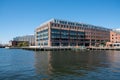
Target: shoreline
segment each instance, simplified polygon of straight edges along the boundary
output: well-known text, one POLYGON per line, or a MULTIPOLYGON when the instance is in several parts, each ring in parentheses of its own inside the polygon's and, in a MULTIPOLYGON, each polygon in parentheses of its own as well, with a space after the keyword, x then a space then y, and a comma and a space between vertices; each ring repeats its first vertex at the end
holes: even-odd
POLYGON ((52 51, 65 50, 120 50, 120 47, 83 47, 85 48, 79 47, 42 47, 36 46, 38 47, 34 46, 31 47, 32 46, 30 46, 28 47, 6 47, 4 48, 13 49, 22 49, 27 50, 40 51, 52 51))

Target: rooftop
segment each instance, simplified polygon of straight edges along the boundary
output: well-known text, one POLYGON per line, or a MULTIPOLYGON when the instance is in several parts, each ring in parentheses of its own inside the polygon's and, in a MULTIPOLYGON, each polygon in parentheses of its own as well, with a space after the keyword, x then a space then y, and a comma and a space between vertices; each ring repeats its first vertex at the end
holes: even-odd
POLYGON ((112 30, 101 26, 97 26, 89 24, 78 22, 71 21, 58 19, 53 18, 41 24, 39 27, 45 25, 50 22, 61 24, 74 26, 78 26, 90 28, 94 28, 106 30, 112 30))

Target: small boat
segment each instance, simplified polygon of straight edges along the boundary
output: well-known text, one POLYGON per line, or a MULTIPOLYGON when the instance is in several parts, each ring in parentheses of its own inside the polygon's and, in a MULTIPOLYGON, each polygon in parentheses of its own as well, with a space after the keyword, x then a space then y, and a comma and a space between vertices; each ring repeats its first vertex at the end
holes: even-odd
POLYGON ((5 46, 7 47, 4 48, 9 49, 10 47, 5 46))

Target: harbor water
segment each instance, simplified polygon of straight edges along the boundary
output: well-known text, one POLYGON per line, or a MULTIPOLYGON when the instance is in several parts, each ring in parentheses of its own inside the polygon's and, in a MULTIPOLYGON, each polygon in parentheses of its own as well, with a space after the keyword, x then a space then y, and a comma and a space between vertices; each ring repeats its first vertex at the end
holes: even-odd
POLYGON ((0 80, 120 80, 120 51, 110 50, 96 50, 92 51, 88 50, 79 50, 75 51, 71 50, 65 51, 31 51, 19 49, 8 49, 0 48, 0 80))

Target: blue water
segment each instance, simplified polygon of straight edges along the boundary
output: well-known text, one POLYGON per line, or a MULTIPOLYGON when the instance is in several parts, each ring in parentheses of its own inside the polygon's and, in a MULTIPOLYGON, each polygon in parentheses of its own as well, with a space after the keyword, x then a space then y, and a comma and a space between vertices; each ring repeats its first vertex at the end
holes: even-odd
POLYGON ((5 49, 1 48, 0 51, 0 80, 120 80, 120 51, 79 51, 40 51, 34 52, 36 51, 30 51, 18 49, 5 49))

